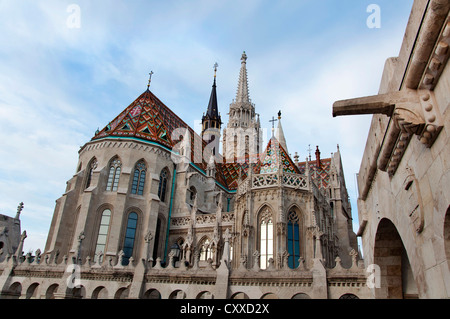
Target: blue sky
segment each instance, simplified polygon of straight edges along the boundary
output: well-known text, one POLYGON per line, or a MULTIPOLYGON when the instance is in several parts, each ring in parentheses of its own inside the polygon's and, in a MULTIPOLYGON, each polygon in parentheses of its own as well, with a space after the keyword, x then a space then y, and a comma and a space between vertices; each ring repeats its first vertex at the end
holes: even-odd
POLYGON ((25 252, 44 247, 56 200, 64 193, 66 182, 75 172, 79 147, 90 140, 97 128, 102 128, 146 89, 149 71, 153 70, 151 91, 193 128, 207 107, 213 76, 213 64, 218 61, 217 83, 219 109, 226 124, 229 105, 236 93, 242 51, 246 50, 250 96, 261 118, 261 124, 271 130, 269 121, 281 108, 283 127, 290 153, 298 152, 302 160, 307 156, 308 145, 319 145, 323 157, 329 157, 339 143, 353 212, 354 230, 358 229, 355 175, 359 169, 370 123, 371 116, 332 118, 332 103, 337 100, 377 94, 385 59, 398 55, 412 5, 413 0, 219 1, 104 1, 0 0, 0 213, 14 217, 18 202, 26 203, 20 220, 29 237, 25 240, 25 252), (372 2, 381 8, 381 29, 370 29, 365 22, 370 14, 365 10, 372 2), (67 22, 73 12, 67 10, 72 3, 80 7, 80 28, 69 28, 67 22))

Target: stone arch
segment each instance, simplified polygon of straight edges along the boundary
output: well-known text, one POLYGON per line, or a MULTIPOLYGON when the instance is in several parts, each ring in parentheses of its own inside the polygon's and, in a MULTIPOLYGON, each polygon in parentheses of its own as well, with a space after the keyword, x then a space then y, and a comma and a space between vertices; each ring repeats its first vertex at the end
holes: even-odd
POLYGON ((161 299, 161 295, 159 291, 156 289, 148 289, 143 295, 143 299, 161 299))
POLYGON ((381 299, 391 299, 414 298, 418 297, 417 287, 412 272, 407 253, 400 235, 397 229, 390 219, 383 218, 378 225, 374 246, 374 263, 380 267, 380 282, 381 288, 375 289, 375 297, 381 299))
POLYGON ((71 299, 84 299, 86 296, 86 290, 84 286, 81 285, 73 288, 67 288, 66 291, 66 298, 71 299))
POLYGON ((25 298, 28 299, 35 299, 37 295, 39 283, 34 282, 36 283, 31 284, 27 289, 25 298))
POLYGON ((261 299, 279 299, 279 298, 276 294, 272 293, 267 293, 263 295, 262 294, 261 299))
POLYGON ((234 294, 229 298, 232 299, 250 299, 248 295, 246 293, 240 292, 238 292, 234 294))
POLYGON ((92 293, 91 299, 107 299, 109 298, 107 289, 103 286, 98 286, 100 287, 96 287, 92 293))
POLYGON ((304 293, 296 293, 298 294, 293 295, 291 299, 311 299, 311 298, 308 294, 304 293))
POLYGON ((114 296, 114 299, 127 299, 129 294, 129 290, 128 287, 120 287, 116 292, 114 296))
POLYGON ((2 292, 2 295, 6 297, 3 298, 8 299, 17 299, 21 296, 22 290, 22 284, 19 282, 14 282, 14 283, 10 285, 7 291, 2 292))
POLYGON ((445 256, 447 261, 447 265, 450 272, 450 206, 449 206, 446 213, 444 221, 444 240, 445 256))
POLYGON ((352 299, 357 300, 355 299, 360 299, 359 297, 355 295, 350 293, 345 293, 347 294, 343 294, 339 299, 352 299))
POLYGON ((53 299, 55 298, 55 294, 57 293, 59 286, 58 284, 51 284, 47 289, 45 295, 45 299, 53 299))
POLYGON ((186 293, 182 290, 177 290, 173 291, 169 296, 169 299, 186 299, 186 293))
POLYGON ((196 297, 196 299, 214 299, 214 295, 211 292, 207 291, 203 291, 199 293, 196 297))

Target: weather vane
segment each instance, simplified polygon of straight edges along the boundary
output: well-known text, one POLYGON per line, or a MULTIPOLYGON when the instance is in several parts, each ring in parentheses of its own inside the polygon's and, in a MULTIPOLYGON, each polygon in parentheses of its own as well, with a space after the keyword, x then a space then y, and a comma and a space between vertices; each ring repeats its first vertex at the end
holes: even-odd
POLYGON ((151 78, 154 73, 152 70, 149 74, 149 79, 147 87, 147 89, 149 89, 151 81, 151 78))

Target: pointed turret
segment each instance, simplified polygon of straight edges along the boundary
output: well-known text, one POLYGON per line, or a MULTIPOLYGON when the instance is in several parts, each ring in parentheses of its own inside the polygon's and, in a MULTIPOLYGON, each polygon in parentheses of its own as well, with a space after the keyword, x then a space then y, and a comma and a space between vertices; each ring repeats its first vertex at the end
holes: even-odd
POLYGON ((209 144, 214 141, 214 145, 212 145, 212 152, 215 156, 217 152, 218 154, 220 136, 221 124, 222 124, 220 115, 218 111, 217 95, 216 88, 216 74, 218 65, 216 62, 214 65, 214 78, 210 98, 206 114, 202 118, 202 138, 209 144))
POLYGON ((230 105, 229 114, 229 120, 226 128, 223 132, 223 153, 228 160, 232 160, 235 156, 240 157, 251 156, 259 153, 262 148, 261 141, 262 143, 259 117, 256 116, 255 107, 250 98, 248 85, 247 70, 246 66, 247 56, 244 50, 241 59, 241 65, 237 89, 236 98, 230 105), (237 146, 238 144, 243 146, 241 151, 238 151, 237 146))
POLYGON ((283 148, 284 148, 287 153, 288 151, 288 150, 284 134, 281 123, 281 111, 279 111, 278 114, 278 125, 275 137, 283 148))
POLYGON ((247 73, 246 64, 247 56, 245 52, 246 51, 244 51, 241 57, 241 66, 239 78, 238 87, 236 97, 236 102, 239 103, 250 103, 248 85, 247 73))
MULTIPOLYGON (((218 108, 217 98, 216 85, 216 73, 218 65, 217 62, 214 66, 214 78, 211 93, 209 102, 207 110, 206 116, 203 117, 202 122, 203 124, 206 120, 218 122, 217 123, 216 127, 220 128, 221 122, 220 113, 219 115, 218 108)), ((212 127, 214 126, 210 126, 208 127, 212 127)))

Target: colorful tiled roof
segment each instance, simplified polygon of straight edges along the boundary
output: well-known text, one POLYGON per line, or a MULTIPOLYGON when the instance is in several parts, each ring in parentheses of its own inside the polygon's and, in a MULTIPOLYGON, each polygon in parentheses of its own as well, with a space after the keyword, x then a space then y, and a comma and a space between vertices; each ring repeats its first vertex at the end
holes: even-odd
POLYGON ((271 138, 266 148, 264 157, 261 164, 259 173, 270 173, 278 171, 279 163, 280 159, 283 169, 283 171, 289 173, 295 173, 299 174, 300 172, 297 166, 293 162, 283 147, 275 138, 271 138))
MULTIPOLYGON (((330 179, 331 158, 327 158, 323 159, 320 159, 320 168, 319 166, 318 168, 317 161, 308 161, 309 166, 310 170, 310 174, 313 178, 315 173, 321 178, 320 184, 318 186, 321 188, 325 188, 329 185, 330 179)), ((305 174, 306 166, 306 162, 301 162, 299 163, 298 164, 298 168, 301 174, 305 174)))
MULTIPOLYGON (((207 165, 203 159, 201 163, 194 159, 194 154, 203 154, 204 149, 207 144, 199 135, 153 94, 150 90, 146 90, 133 102, 113 120, 93 137, 92 140, 108 137, 133 137, 148 141, 155 142, 171 150, 180 140, 172 140, 172 134, 176 128, 188 128, 191 138, 191 161, 205 173, 207 165), (201 139, 201 143, 194 143, 194 139, 201 139), (202 150, 194 149, 195 146, 200 147, 201 144, 202 150)), ((233 190, 237 188, 237 181, 242 164, 236 163, 216 164, 216 181, 229 190, 233 190)))
MULTIPOLYGON (((191 140, 191 159, 194 163, 194 154, 203 154, 202 150, 194 149, 196 145, 198 149, 200 144, 203 150, 207 142, 198 143, 194 143, 194 139, 201 139, 201 137, 153 94, 150 90, 146 90, 111 122, 94 136, 92 140, 108 137, 133 137, 157 143, 171 150, 180 140, 172 140, 172 134, 176 128, 187 128, 190 134, 191 140)), ((206 164, 203 160, 202 163, 195 164, 203 170, 206 168, 206 164)))

